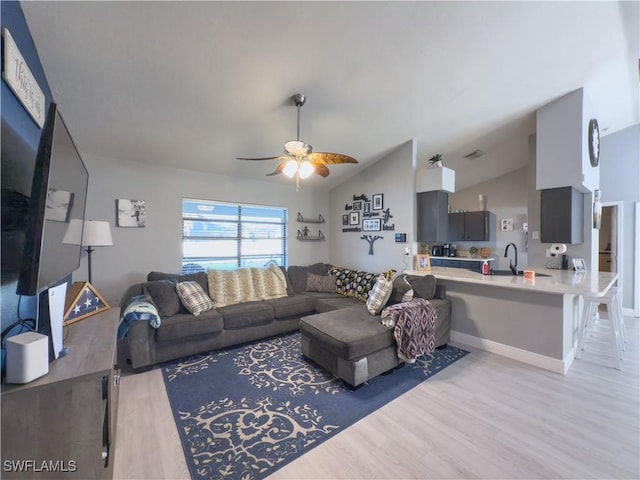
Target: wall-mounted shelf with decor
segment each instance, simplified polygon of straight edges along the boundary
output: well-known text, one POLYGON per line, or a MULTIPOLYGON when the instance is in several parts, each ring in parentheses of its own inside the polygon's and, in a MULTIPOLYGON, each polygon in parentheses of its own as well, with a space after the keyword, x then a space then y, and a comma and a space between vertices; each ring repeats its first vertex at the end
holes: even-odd
POLYGON ((303 223, 325 223, 325 221, 324 217, 320 214, 319 213, 318 218, 304 218, 300 212, 298 212, 297 217, 297 221, 303 223))
POLYGON ((309 236, 308 231, 305 226, 305 232, 298 230, 297 233, 297 239, 301 241, 322 241, 326 239, 321 231, 322 230, 318 230, 318 235, 310 235, 309 236))

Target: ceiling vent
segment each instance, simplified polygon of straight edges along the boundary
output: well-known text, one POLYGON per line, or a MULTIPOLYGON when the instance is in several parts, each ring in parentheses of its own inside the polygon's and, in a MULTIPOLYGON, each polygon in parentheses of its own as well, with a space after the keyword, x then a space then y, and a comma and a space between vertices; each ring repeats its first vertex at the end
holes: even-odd
POLYGON ((487 153, 479 149, 476 150, 464 156, 464 158, 465 158, 469 160, 474 160, 486 154, 487 153))

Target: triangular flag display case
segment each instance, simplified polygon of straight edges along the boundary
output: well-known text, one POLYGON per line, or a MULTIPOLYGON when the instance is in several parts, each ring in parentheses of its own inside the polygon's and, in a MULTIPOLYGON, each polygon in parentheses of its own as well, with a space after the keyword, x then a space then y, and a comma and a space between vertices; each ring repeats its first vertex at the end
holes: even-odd
POLYGON ((65 326, 84 319, 90 316, 110 308, 108 303, 89 282, 74 282, 66 295, 64 321, 65 326))

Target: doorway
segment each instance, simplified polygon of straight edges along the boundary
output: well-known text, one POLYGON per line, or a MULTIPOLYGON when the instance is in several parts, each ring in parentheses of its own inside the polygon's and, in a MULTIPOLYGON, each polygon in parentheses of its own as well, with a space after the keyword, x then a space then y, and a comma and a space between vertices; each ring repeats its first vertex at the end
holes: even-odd
POLYGON ((618 205, 615 204, 611 205, 606 204, 602 206, 601 223, 599 233, 598 262, 599 267, 598 270, 602 272, 619 272, 618 267, 618 243, 617 241, 620 236, 618 230, 618 205))

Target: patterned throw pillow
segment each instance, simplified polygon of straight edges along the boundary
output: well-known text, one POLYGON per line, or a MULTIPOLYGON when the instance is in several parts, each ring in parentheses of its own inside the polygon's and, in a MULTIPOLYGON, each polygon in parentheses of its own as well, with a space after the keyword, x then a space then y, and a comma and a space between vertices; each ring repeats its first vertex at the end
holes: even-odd
POLYGON ((393 284, 391 280, 387 279, 384 275, 380 275, 370 292, 366 304, 369 313, 373 315, 378 315, 385 306, 389 299, 392 290, 393 284))
POLYGON ((312 273, 307 273, 306 280, 306 285, 305 290, 311 292, 336 292, 336 277, 327 275, 325 276, 320 275, 316 275, 312 273))
POLYGON ((196 281, 188 281, 184 282, 181 282, 176 285, 176 291, 183 305, 195 316, 214 308, 214 303, 210 297, 205 292, 201 285, 196 281))

